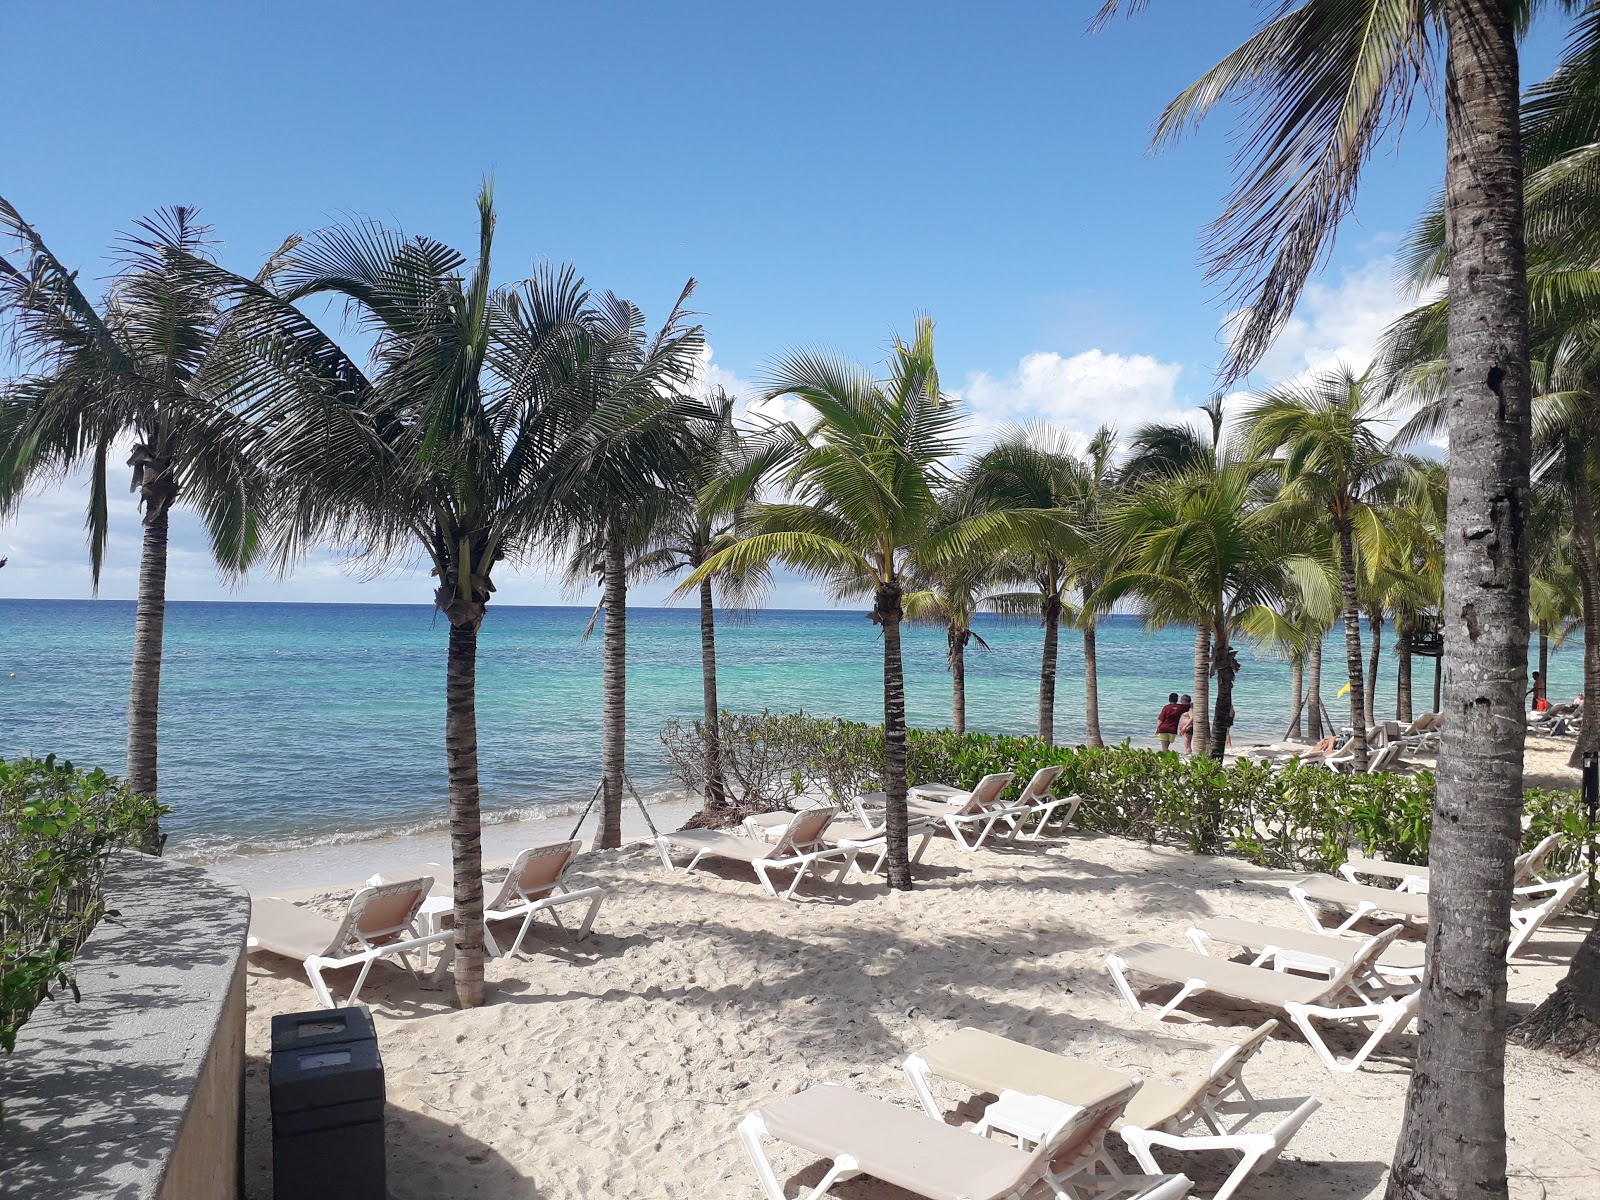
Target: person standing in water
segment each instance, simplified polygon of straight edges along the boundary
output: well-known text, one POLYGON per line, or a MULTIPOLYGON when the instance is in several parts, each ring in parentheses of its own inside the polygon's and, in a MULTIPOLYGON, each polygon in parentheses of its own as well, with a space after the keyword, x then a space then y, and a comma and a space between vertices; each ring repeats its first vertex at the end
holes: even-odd
POLYGON ((1192 696, 1185 694, 1180 697, 1179 703, 1182 711, 1177 728, 1178 735, 1182 738, 1184 745, 1184 754, 1191 756, 1193 752, 1193 734, 1194 718, 1192 696))
POLYGON ((1170 693, 1167 704, 1160 710, 1156 730, 1156 736, 1163 751, 1169 751, 1178 732, 1178 727, 1183 711, 1179 703, 1178 693, 1170 693))

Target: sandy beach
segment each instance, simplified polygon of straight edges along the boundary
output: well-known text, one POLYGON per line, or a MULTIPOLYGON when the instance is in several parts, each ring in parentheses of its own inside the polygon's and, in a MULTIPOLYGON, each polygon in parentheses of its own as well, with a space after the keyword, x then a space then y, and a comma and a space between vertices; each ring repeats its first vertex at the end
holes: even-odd
MULTIPOLYGON (((828 1080, 912 1106, 899 1063, 916 1048, 967 1024, 1165 1082, 1192 1076, 1261 1018, 1248 1009, 1196 1003, 1197 1019, 1156 1023, 1126 1012, 1101 966, 1106 951, 1147 939, 1177 944, 1194 918, 1224 914, 1299 927, 1303 919, 1283 891, 1294 876, 1108 837, 1073 836, 967 854, 942 837, 930 847, 914 893, 897 895, 857 874, 838 897, 811 887, 793 904, 766 900, 747 871, 734 865, 692 877, 666 873, 646 842, 582 858, 580 877, 612 887, 592 938, 580 944, 552 931, 524 961, 492 960, 488 1006, 458 1013, 447 992, 420 990, 398 971, 376 970, 368 992, 388 1073, 389 1194, 399 1200, 554 1200, 605 1196, 758 1197, 756 1179, 733 1132, 736 1121, 765 1100, 828 1080)), ((1356 1075, 1331 1075, 1296 1036, 1282 1032, 1256 1059, 1246 1078, 1259 1097, 1318 1096, 1324 1103, 1274 1169, 1246 1184, 1240 1197, 1328 1200, 1379 1196, 1400 1120, 1413 1035, 1401 1035, 1356 1075)), ((1600 1156, 1591 1121, 1600 1071, 1511 1047, 1507 1071, 1512 1196, 1585 1198, 1600 1193, 1600 1156)), ((270 1014, 315 1007, 296 964, 259 955, 250 961, 248 1189, 254 1200, 271 1196, 266 1070, 270 1014)), ((1551 990, 1588 923, 1571 917, 1544 932, 1510 970, 1511 1003, 1523 1012, 1551 990)), ((792 1195, 822 1172, 806 1155, 779 1147, 774 1160, 792 1195)), ((1529 773, 1572 784, 1560 743, 1530 745, 1529 773)), ((1181 1165, 1206 1195, 1225 1177, 1226 1163, 1186 1154, 1181 1165)), ((904 1194, 866 1178, 839 1187, 838 1195, 877 1198, 904 1194)), ((315 906, 337 905, 349 889, 315 890, 315 906)))

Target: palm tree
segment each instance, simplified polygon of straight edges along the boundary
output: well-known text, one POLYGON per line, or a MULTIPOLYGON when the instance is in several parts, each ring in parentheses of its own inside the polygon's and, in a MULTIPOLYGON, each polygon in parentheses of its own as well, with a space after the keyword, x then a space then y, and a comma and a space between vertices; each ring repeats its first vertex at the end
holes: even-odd
POLYGON ((1105 585, 1108 596, 1135 595, 1151 624, 1195 620, 1198 613, 1209 627, 1217 685, 1209 754, 1219 761, 1223 757, 1232 708, 1233 681, 1239 669, 1232 636, 1249 614, 1278 605, 1289 589, 1288 562, 1304 530, 1258 502, 1257 467, 1248 461, 1225 458, 1213 470, 1204 467, 1150 481, 1127 497, 1109 516, 1109 535, 1122 556, 1124 568, 1105 585))
MULTIPOLYGON (((1445 574, 1445 642, 1450 664, 1430 857, 1437 880, 1430 892, 1429 969, 1421 990, 1419 1054, 1387 1193, 1392 1198, 1461 1194, 1469 1185, 1485 1197, 1506 1195, 1503 1069, 1510 862, 1520 841, 1521 687, 1527 652, 1527 570, 1521 524, 1527 511, 1530 461, 1528 286, 1525 268, 1517 31, 1531 5, 1510 0, 1433 0, 1427 3, 1305 0, 1273 7, 1262 28, 1170 103, 1157 129, 1160 141, 1178 137, 1224 101, 1239 100, 1245 113, 1235 194, 1211 232, 1208 256, 1213 273, 1233 278, 1240 313, 1225 373, 1231 382, 1256 363, 1287 320, 1310 274, 1326 257, 1340 222, 1353 206, 1361 169, 1374 149, 1402 120, 1434 67, 1432 47, 1443 39, 1446 154, 1444 189, 1448 259, 1458 301, 1451 309, 1448 342, 1450 501, 1445 574)), ((1100 19, 1145 7, 1148 0, 1106 0, 1100 19)))
POLYGON ((993 594, 987 598, 988 607, 1011 616, 1037 615, 1043 629, 1037 735, 1047 745, 1054 745, 1059 630, 1063 619, 1079 620, 1068 599, 1076 583, 1075 561, 1083 562, 1083 541, 1063 537, 1063 529, 1081 527, 1095 485, 1084 462, 1073 451, 1069 435, 1048 426, 1017 427, 1006 432, 966 471, 963 486, 970 490, 977 510, 995 514, 1009 531, 1008 553, 999 565, 997 575, 1025 585, 1027 589, 993 594))
POLYGON ((234 278, 235 310, 250 332, 232 382, 258 427, 257 454, 279 466, 284 482, 278 555, 285 565, 315 540, 346 546, 376 566, 418 555, 433 568, 435 604, 449 624, 445 697, 445 741, 454 886, 456 992, 463 1008, 482 1004, 484 956, 476 699, 477 637, 494 591, 493 571, 500 562, 525 558, 555 535, 562 502, 610 450, 614 441, 674 412, 673 384, 683 365, 673 353, 640 368, 633 339, 619 336, 608 313, 591 308, 589 294, 571 269, 545 269, 515 286, 494 288, 490 275, 495 220, 491 187, 486 185, 478 198, 479 242, 474 260, 430 238, 410 237, 368 221, 325 229, 303 244, 291 240, 271 288, 234 278), (343 297, 373 342, 370 376, 293 305, 304 298, 343 297))
MULTIPOLYGON (((997 565, 985 555, 970 554, 947 561, 936 561, 925 566, 914 564, 915 575, 909 579, 903 601, 906 620, 938 625, 946 634, 946 661, 952 677, 952 704, 951 729, 958 734, 966 732, 966 652, 971 643, 986 651, 990 646, 971 626, 985 601, 985 593, 995 574, 997 565)), ((973 493, 960 484, 947 493, 937 525, 940 529, 953 527, 973 517, 973 493)))
MULTIPOLYGON (((17 507, 29 482, 89 466, 88 541, 93 584, 97 592, 109 528, 109 477, 111 453, 126 439, 143 528, 128 710, 126 782, 133 792, 153 799, 158 793, 158 724, 170 514, 181 503, 197 511, 207 529, 214 558, 226 576, 241 576, 256 554, 265 477, 244 449, 246 429, 221 390, 215 362, 230 337, 225 304, 209 274, 200 269, 209 231, 190 207, 163 209, 122 239, 119 266, 97 309, 80 288, 76 272, 67 270, 15 208, 0 197, 0 230, 20 245, 19 266, 0 256, 0 309, 19 357, 31 370, 0 390, 0 516, 17 507)), ((164 839, 154 821, 141 838, 142 849, 157 854, 164 839)))
MULTIPOLYGON (((771 446, 759 437, 747 438, 734 419, 735 399, 720 388, 706 402, 713 416, 688 465, 671 490, 671 501, 651 532, 651 545, 634 567, 644 577, 673 576, 693 570, 736 540, 743 507, 753 499, 765 471, 770 467, 771 446)), ((702 671, 704 782, 703 804, 708 814, 728 806, 720 743, 720 707, 718 699, 714 584, 720 584, 724 603, 744 608, 757 602, 770 584, 770 571, 763 565, 749 571, 701 580, 698 585, 702 671)))
POLYGON ((1386 537, 1378 502, 1378 492, 1394 482, 1403 464, 1389 449, 1376 424, 1376 396, 1365 380, 1343 365, 1304 382, 1282 385, 1253 401, 1240 419, 1247 452, 1266 458, 1282 454, 1273 463, 1281 477, 1280 506, 1311 506, 1327 516, 1335 533, 1346 650, 1355 767, 1364 771, 1367 760, 1365 730, 1371 722, 1362 657, 1357 542, 1369 563, 1381 554, 1386 537))
POLYGON ((1099 719, 1097 630, 1099 618, 1106 610, 1099 592, 1099 584, 1116 570, 1115 559, 1107 559, 1105 538, 1097 536, 1100 516, 1116 499, 1116 478, 1111 467, 1117 451, 1117 432, 1111 426, 1101 425, 1087 445, 1088 469, 1074 514, 1074 522, 1088 534, 1073 560, 1075 580, 1079 595, 1076 622, 1082 634, 1086 700, 1085 723, 1087 745, 1104 747, 1099 719))
POLYGON ((703 448, 713 414, 681 391, 691 378, 694 357, 703 342, 700 329, 687 324, 684 307, 695 286, 690 280, 660 331, 650 336, 638 306, 607 293, 591 310, 589 320, 607 348, 607 369, 593 376, 599 391, 588 404, 612 410, 618 423, 603 447, 590 456, 584 483, 565 492, 560 505, 578 543, 574 561, 580 568, 596 560, 603 588, 603 652, 600 831, 595 845, 600 849, 618 849, 622 840, 621 818, 626 777, 626 640, 627 594, 631 562, 645 549, 696 475, 695 459, 703 448))
MULTIPOLYGON (((756 504, 749 509, 749 535, 712 555, 684 581, 692 585, 726 570, 740 571, 774 560, 827 582, 837 597, 872 596, 871 618, 883 637, 884 777, 889 888, 904 891, 912 886, 907 840, 905 692, 900 630, 913 555, 931 557, 940 511, 938 492, 947 479, 946 461, 958 451, 959 410, 941 393, 935 364, 932 321, 918 317, 912 339, 894 338, 887 379, 878 380, 865 368, 823 352, 797 352, 775 363, 764 391, 769 398, 793 396, 809 406, 815 418, 793 446, 783 485, 790 499, 756 504)), ((937 540, 953 557, 970 545, 967 522, 937 540)))

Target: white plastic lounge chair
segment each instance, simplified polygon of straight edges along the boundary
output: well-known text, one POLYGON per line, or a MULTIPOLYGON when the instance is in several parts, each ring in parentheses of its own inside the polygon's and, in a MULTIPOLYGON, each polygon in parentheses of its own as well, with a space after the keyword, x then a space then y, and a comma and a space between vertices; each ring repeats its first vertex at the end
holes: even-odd
POLYGON ((1123 1176, 1105 1154, 1104 1137, 1137 1087, 1136 1081, 1077 1109, 1042 1097, 1007 1092, 989 1109, 983 1123, 971 1130, 954 1127, 914 1111, 837 1085, 821 1084, 764 1105, 741 1120, 737 1130, 768 1200, 785 1200, 786 1193, 761 1143, 766 1136, 832 1161, 818 1186, 803 1193, 807 1200, 818 1200, 840 1182, 865 1174, 928 1200, 1016 1200, 1035 1193, 1042 1181, 1056 1197, 1073 1198, 1072 1184, 1102 1165, 1117 1173, 1106 1179, 1094 1178, 1096 1198, 1125 1197, 1129 1200, 1175 1200, 1188 1194, 1189 1180, 1183 1176, 1123 1176), (1036 1118, 1044 1125, 1031 1152, 984 1137, 991 1128, 1011 1128, 989 1122, 998 1111, 1036 1118))
POLYGON ((1020 835, 1030 840, 1036 840, 1046 832, 1057 811, 1064 808, 1066 814, 1061 820, 1062 832, 1070 825, 1081 803, 1081 797, 1074 795, 1059 797, 1050 794, 1065 768, 1059 765, 1045 766, 1036 771, 1015 802, 1011 802, 1012 813, 1003 819, 1014 836, 1020 835), (1038 820, 1030 832, 1024 832, 1027 822, 1036 816, 1038 820))
POLYGON ((574 841, 527 848, 520 852, 498 890, 485 904, 485 932, 487 947, 491 955, 498 956, 502 953, 492 933, 491 923, 521 919, 516 936, 504 954, 516 956, 536 915, 544 911, 561 928, 565 928, 557 910, 561 905, 587 902, 588 907, 573 938, 580 941, 587 937, 608 890, 604 885, 596 885, 574 890, 567 887, 563 879, 582 849, 582 841, 574 841))
MULTIPOLYGON (((1294 930, 1225 917, 1203 919, 1186 931, 1189 942, 1202 954, 1211 954, 1213 944, 1244 950, 1256 955, 1250 965, 1281 971, 1317 973, 1329 978, 1357 959, 1369 938, 1357 936, 1294 930)), ((1414 987, 1424 968, 1425 948, 1419 942, 1404 942, 1397 940, 1377 960, 1367 961, 1365 975, 1352 980, 1352 985, 1373 1000, 1414 987)))
MULTIPOLYGON (((1426 893, 1428 886, 1430 868, 1355 855, 1338 869, 1339 874, 1352 883, 1362 883, 1360 876, 1396 881, 1395 885, 1399 890, 1426 893)), ((1513 881, 1515 886, 1525 885, 1530 879, 1540 882, 1546 882, 1537 874, 1545 862, 1560 844, 1561 836, 1552 833, 1530 849, 1518 855, 1514 862, 1513 881)))
MULTIPOLYGON (((823 839, 828 845, 856 850, 853 868, 865 874, 874 874, 882 870, 887 857, 887 838, 881 819, 875 827, 860 821, 833 820, 824 832, 823 839), (869 867, 864 859, 872 855, 877 855, 869 867)), ((937 828, 937 822, 931 817, 908 813, 908 838, 913 844, 910 855, 910 863, 919 864, 937 828)), ((742 825, 752 837, 767 840, 774 835, 773 831, 787 824, 793 814, 782 811, 747 816, 742 825)))
MULTIPOLYGON (((1157 1147, 1191 1151, 1227 1150, 1238 1155, 1240 1160, 1213 1200, 1226 1200, 1246 1177, 1269 1166, 1320 1103, 1312 1097, 1260 1102, 1247 1090, 1242 1078, 1242 1068, 1279 1025, 1271 1019, 1256 1028, 1242 1043, 1226 1049, 1207 1073, 1182 1086, 1145 1083, 1129 1101, 1117 1129, 1142 1169, 1153 1175, 1161 1173, 1151 1151, 1157 1147), (1244 1131, 1266 1109, 1288 1114, 1270 1128, 1244 1131)), ((1130 1082, 1132 1077, 1094 1064, 1021 1044, 991 1033, 965 1028, 911 1055, 902 1066, 926 1114, 937 1120, 943 1119, 929 1082, 936 1076, 976 1092, 1000 1094, 1008 1090, 1041 1095, 1065 1104, 1080 1105, 1130 1082)))
POLYGON ((764 890, 773 898, 790 899, 808 874, 826 879, 829 868, 837 868, 832 879, 837 887, 849 870, 856 853, 851 847, 828 845, 823 835, 839 810, 828 806, 794 813, 780 835, 770 843, 746 836, 705 829, 686 830, 659 836, 656 841, 663 863, 672 871, 671 848, 676 847, 692 853, 691 861, 682 869, 688 875, 707 857, 721 857, 751 864, 764 890), (771 871, 792 870, 795 876, 781 896, 771 879, 771 871))
POLYGON ((329 1008, 338 1006, 323 976, 324 971, 360 965, 361 970, 345 1004, 355 1005, 373 964, 380 959, 396 959, 415 980, 418 976, 407 955, 414 951, 421 956, 430 945, 442 950, 432 974, 436 979, 451 956, 443 952, 453 946, 453 931, 418 934, 416 916, 432 885, 432 879, 427 877, 365 887, 352 896, 342 921, 334 921, 278 897, 252 898, 251 924, 247 941, 248 952, 263 951, 301 960, 318 1003, 329 1008))
POLYGON ((1181 986, 1178 994, 1155 1014, 1156 1021, 1166 1018, 1197 992, 1210 992, 1286 1013, 1330 1071, 1353 1073, 1389 1034, 1402 1027, 1417 1013, 1419 990, 1373 1002, 1354 985, 1401 931, 1396 925, 1369 939, 1355 959, 1328 979, 1318 979, 1238 963, 1156 943, 1145 943, 1107 956, 1106 969, 1131 1012, 1138 1014, 1142 1007, 1126 976, 1130 971, 1181 986), (1348 1062, 1340 1062, 1313 1023, 1318 1019, 1350 1024, 1374 1023, 1369 1036, 1348 1062))
POLYGON ((998 825, 1004 825, 1010 838, 1015 838, 1021 822, 1010 819, 1023 811, 1003 799, 1004 792, 1014 778, 1014 772, 986 775, 969 791, 943 784, 919 785, 908 790, 908 808, 913 811, 938 817, 963 849, 974 852, 980 849, 998 825), (977 836, 969 838, 969 833, 975 830, 977 836))
MULTIPOLYGON (((1425 923, 1428 917, 1428 894, 1360 884, 1329 876, 1310 876, 1289 887, 1290 894, 1317 930, 1324 929, 1317 907, 1318 903, 1346 908, 1352 914, 1335 930, 1342 933, 1363 918, 1374 913, 1383 913, 1425 923)), ((1579 874, 1565 879, 1516 887, 1513 891, 1513 906, 1508 914, 1512 934, 1507 953, 1508 959, 1517 955, 1546 922, 1561 912, 1586 881, 1586 875, 1579 874)))

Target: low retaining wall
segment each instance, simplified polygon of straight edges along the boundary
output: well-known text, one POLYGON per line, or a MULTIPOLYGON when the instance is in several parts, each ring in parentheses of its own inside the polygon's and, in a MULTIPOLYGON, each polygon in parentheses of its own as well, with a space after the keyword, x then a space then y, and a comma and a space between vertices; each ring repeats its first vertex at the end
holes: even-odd
POLYGON ((4 1126, 0 1130, 0 1194, 11 1200, 239 1200, 244 1030, 244 958, 250 911, 248 894, 195 867, 128 853, 116 862, 107 878, 107 906, 118 914, 102 920, 75 960, 81 1003, 63 995, 42 1005, 22 1029, 14 1054, 0 1057, 0 1098, 4 1104, 4 1126))

